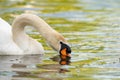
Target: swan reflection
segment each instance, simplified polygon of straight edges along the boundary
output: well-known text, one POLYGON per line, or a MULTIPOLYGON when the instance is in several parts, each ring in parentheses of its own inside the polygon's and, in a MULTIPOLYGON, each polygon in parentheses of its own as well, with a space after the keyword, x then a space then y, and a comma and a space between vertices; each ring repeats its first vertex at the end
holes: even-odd
POLYGON ((24 67, 22 66, 26 67, 30 65, 33 65, 38 64, 42 62, 43 55, 37 54, 33 54, 31 55, 8 55, 10 56, 5 55, 1 55, 0 58, 0 70, 4 70, 8 69, 8 70, 12 68, 13 67, 24 67))

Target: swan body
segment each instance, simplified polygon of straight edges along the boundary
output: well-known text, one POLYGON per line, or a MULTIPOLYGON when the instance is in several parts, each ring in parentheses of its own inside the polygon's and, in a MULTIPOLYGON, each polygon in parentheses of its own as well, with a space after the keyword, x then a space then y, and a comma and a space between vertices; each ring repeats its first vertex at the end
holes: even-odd
POLYGON ((22 54, 23 54, 23 51, 17 46, 15 42, 14 43, 12 36, 13 38, 12 32, 12 28, 11 27, 7 22, 0 18, 0 55, 7 55, 12 54, 10 55, 19 54, 17 55, 22 54))
POLYGON ((59 51, 60 44, 58 43, 61 41, 67 43, 67 42, 63 36, 59 33, 53 29, 43 20, 39 17, 35 15, 31 14, 23 14, 17 17, 16 18, 13 22, 12 27, 5 21, 1 18, 0 19, 0 55, 16 55, 33 54, 43 54, 44 52, 43 46, 38 42, 27 35, 24 31, 25 26, 29 25, 35 28, 40 34, 41 35, 42 35, 51 47, 57 51, 59 51))

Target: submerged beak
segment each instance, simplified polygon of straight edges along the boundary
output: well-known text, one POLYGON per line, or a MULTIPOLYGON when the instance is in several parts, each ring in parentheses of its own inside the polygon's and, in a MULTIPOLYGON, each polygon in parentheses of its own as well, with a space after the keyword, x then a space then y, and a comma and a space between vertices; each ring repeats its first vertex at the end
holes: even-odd
POLYGON ((60 59, 61 59, 59 63, 62 65, 69 65, 70 64, 71 54, 71 49, 67 44, 63 43, 61 43, 61 48, 59 52, 60 54, 60 59))
POLYGON ((63 56, 67 56, 71 57, 71 53, 67 53, 66 49, 67 50, 66 48, 65 48, 61 50, 60 54, 63 56))

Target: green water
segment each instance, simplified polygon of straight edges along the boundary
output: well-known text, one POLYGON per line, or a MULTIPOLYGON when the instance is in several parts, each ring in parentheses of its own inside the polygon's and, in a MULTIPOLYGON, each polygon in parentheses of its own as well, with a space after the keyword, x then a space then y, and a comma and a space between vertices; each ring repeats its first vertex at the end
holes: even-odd
MULTIPOLYGON (((45 41, 38 33, 36 30, 29 30, 28 33, 30 36, 42 43, 46 51, 42 63, 38 64, 36 68, 31 68, 23 66, 24 65, 21 66, 17 64, 12 64, 12 69, 10 68, 6 68, 3 70, 0 66, 0 80, 120 80, 120 48, 120 0, 0 0, 0 17, 1 17, 11 24, 14 18, 22 13, 32 13, 37 15, 44 19, 50 26, 65 36, 65 37, 68 41, 72 49, 72 56, 70 72, 63 73, 59 73, 59 67, 58 62, 55 62, 49 59, 49 58, 53 56, 57 53, 48 46, 45 41)), ((5 64, 4 63, 0 64, 1 65, 5 66, 5 64)), ((35 59, 37 58, 32 58, 35 59)), ((34 64, 36 63, 31 63, 34 64)))

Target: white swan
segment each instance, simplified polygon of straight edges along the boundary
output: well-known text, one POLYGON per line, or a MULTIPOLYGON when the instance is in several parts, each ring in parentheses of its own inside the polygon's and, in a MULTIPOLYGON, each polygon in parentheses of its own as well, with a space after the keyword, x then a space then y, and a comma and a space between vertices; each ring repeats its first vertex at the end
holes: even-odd
POLYGON ((59 51, 59 45, 60 47, 59 41, 63 41, 63 42, 67 43, 63 36, 59 33, 53 29, 43 20, 39 17, 35 15, 31 14, 23 14, 19 16, 13 21, 12 27, 5 21, 4 20, 0 18, 0 55, 15 55, 32 54, 43 54, 44 52, 44 50, 41 44, 27 35, 24 31, 24 27, 27 25, 33 26, 40 34, 44 37, 51 47, 58 51, 59 51))

